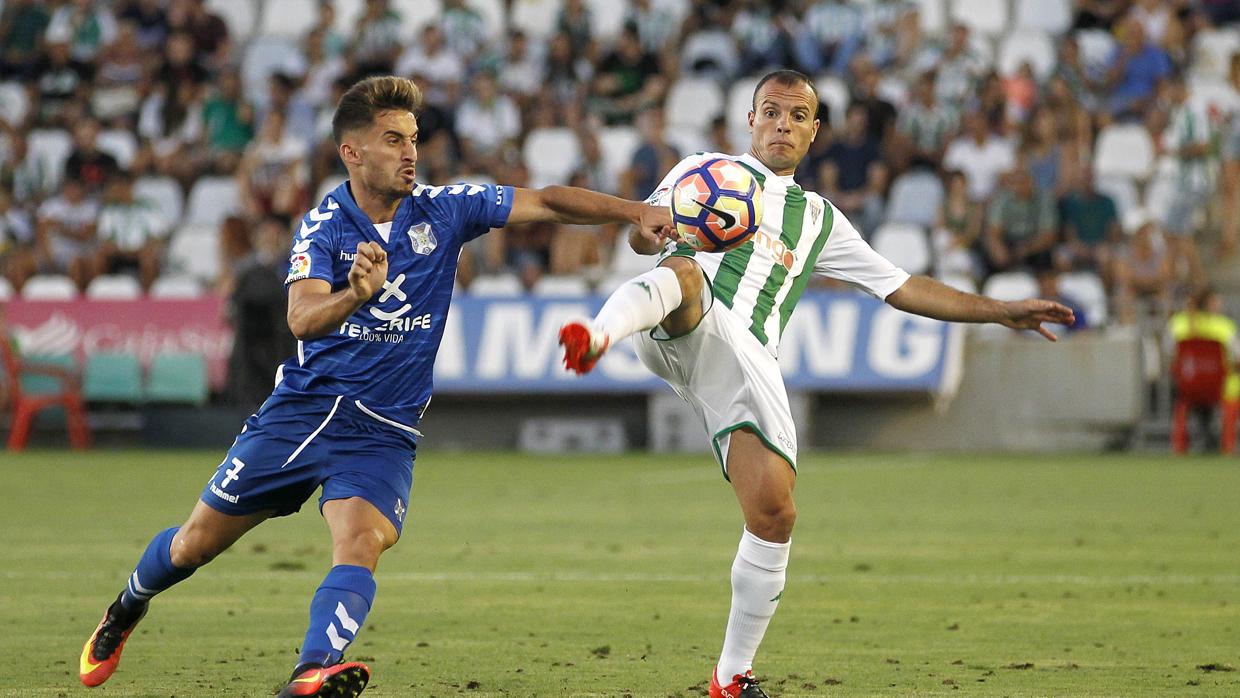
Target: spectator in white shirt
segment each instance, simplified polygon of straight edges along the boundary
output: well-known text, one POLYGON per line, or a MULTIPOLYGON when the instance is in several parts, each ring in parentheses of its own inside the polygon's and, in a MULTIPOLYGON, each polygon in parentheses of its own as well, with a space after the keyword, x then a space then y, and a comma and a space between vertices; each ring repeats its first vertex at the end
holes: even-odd
POLYGON ((515 149, 515 138, 519 135, 521 127, 520 115, 512 99, 498 91, 495 76, 484 70, 476 76, 472 83, 472 95, 466 98, 457 111, 456 128, 468 169, 475 171, 489 171, 489 164, 503 155, 504 151, 515 149))
POLYGON ((964 117, 964 134, 949 145, 944 156, 943 167, 948 170, 959 170, 966 175, 970 200, 981 203, 989 198, 1001 175, 1011 170, 1015 163, 1015 149, 1011 142, 992 133, 984 116, 978 112, 971 112, 964 117))
POLYGON ((148 290, 159 274, 161 252, 168 233, 168 224, 160 214, 156 206, 148 201, 135 198, 133 175, 123 171, 115 175, 108 187, 104 203, 100 210, 95 232, 99 241, 97 268, 103 273, 118 273, 136 271, 144 290, 148 290))
POLYGON ((95 263, 98 244, 96 236, 97 202, 89 198, 85 187, 77 180, 67 179, 63 185, 61 194, 43 203, 38 212, 36 247, 37 266, 40 272, 67 274, 82 292, 98 272, 95 263))

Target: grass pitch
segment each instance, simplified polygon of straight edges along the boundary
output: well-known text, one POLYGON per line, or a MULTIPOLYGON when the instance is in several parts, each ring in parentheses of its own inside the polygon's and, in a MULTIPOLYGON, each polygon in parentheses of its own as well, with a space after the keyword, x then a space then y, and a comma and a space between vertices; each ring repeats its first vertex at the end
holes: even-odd
MULTIPOLYGON (((845 455, 805 455, 797 492, 800 511, 786 593, 759 656, 758 670, 772 696, 1240 696, 1240 563, 1240 462, 1198 458, 845 455)), ((701 696, 719 646, 729 601, 728 571, 742 525, 732 495, 708 456, 540 457, 510 454, 447 454, 429 445, 419 457, 405 538, 380 564, 377 603, 349 657, 368 660, 376 673, 366 696, 701 696)), ((152 534, 184 519, 221 452, 40 452, 0 458, 7 496, 0 510, 0 696, 259 696, 272 694, 294 664, 310 597, 329 564, 328 537, 312 503, 296 516, 266 523, 190 580, 161 596, 128 645, 120 670, 105 687, 91 691, 77 684, 79 650, 152 534)))

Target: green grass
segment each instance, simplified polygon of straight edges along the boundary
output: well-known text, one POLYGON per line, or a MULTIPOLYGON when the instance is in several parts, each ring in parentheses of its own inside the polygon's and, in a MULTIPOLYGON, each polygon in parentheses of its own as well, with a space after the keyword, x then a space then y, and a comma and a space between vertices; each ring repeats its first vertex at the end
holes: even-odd
MULTIPOLYGON (((806 455, 797 491, 800 512, 786 594, 759 656, 758 669, 773 696, 1240 696, 1240 643, 1240 462, 1219 458, 806 455)), ((446 454, 430 447, 419 458, 405 539, 381 562, 377 603, 350 656, 368 660, 377 673, 366 696, 701 696, 720 641, 729 601, 728 571, 742 525, 732 495, 707 456, 541 457, 510 454, 446 454)), ((0 458, 6 497, 0 512, 0 696, 269 696, 294 662, 310 596, 328 566, 327 530, 311 503, 300 515, 266 523, 186 583, 161 596, 129 645, 118 675, 92 692, 77 684, 76 661, 82 644, 154 531, 183 520, 221 453, 124 452, 81 454, 46 452, 0 458)))

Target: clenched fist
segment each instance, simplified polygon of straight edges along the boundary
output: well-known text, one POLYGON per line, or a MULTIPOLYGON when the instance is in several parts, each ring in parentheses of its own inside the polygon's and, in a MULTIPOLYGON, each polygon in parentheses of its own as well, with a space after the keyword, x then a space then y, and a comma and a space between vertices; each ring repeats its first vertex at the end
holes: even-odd
POLYGON ((356 256, 349 271, 348 277, 349 285, 358 301, 365 302, 381 289, 387 277, 388 267, 387 254, 377 242, 362 242, 357 245, 356 256))

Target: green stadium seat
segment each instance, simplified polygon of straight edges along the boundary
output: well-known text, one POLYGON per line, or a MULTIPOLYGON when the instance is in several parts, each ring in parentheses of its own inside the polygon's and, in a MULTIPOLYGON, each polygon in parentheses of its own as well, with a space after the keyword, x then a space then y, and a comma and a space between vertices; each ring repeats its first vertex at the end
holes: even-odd
POLYGON ((187 353, 168 353, 155 356, 151 364, 145 393, 146 401, 157 403, 174 403, 200 405, 205 404, 208 396, 207 373, 207 364, 204 356, 187 353))
MULTIPOLYGON (((21 386, 22 392, 29 396, 36 397, 58 394, 64 389, 64 382, 60 377, 43 373, 23 371, 20 375, 21 386)), ((69 354, 26 354, 21 357, 21 363, 55 367, 71 372, 77 372, 77 364, 75 358, 69 354)))
POLYGON ((87 359, 83 374, 83 397, 89 402, 113 402, 136 403, 142 400, 142 378, 140 361, 136 355, 118 352, 101 352, 90 355, 87 359))

